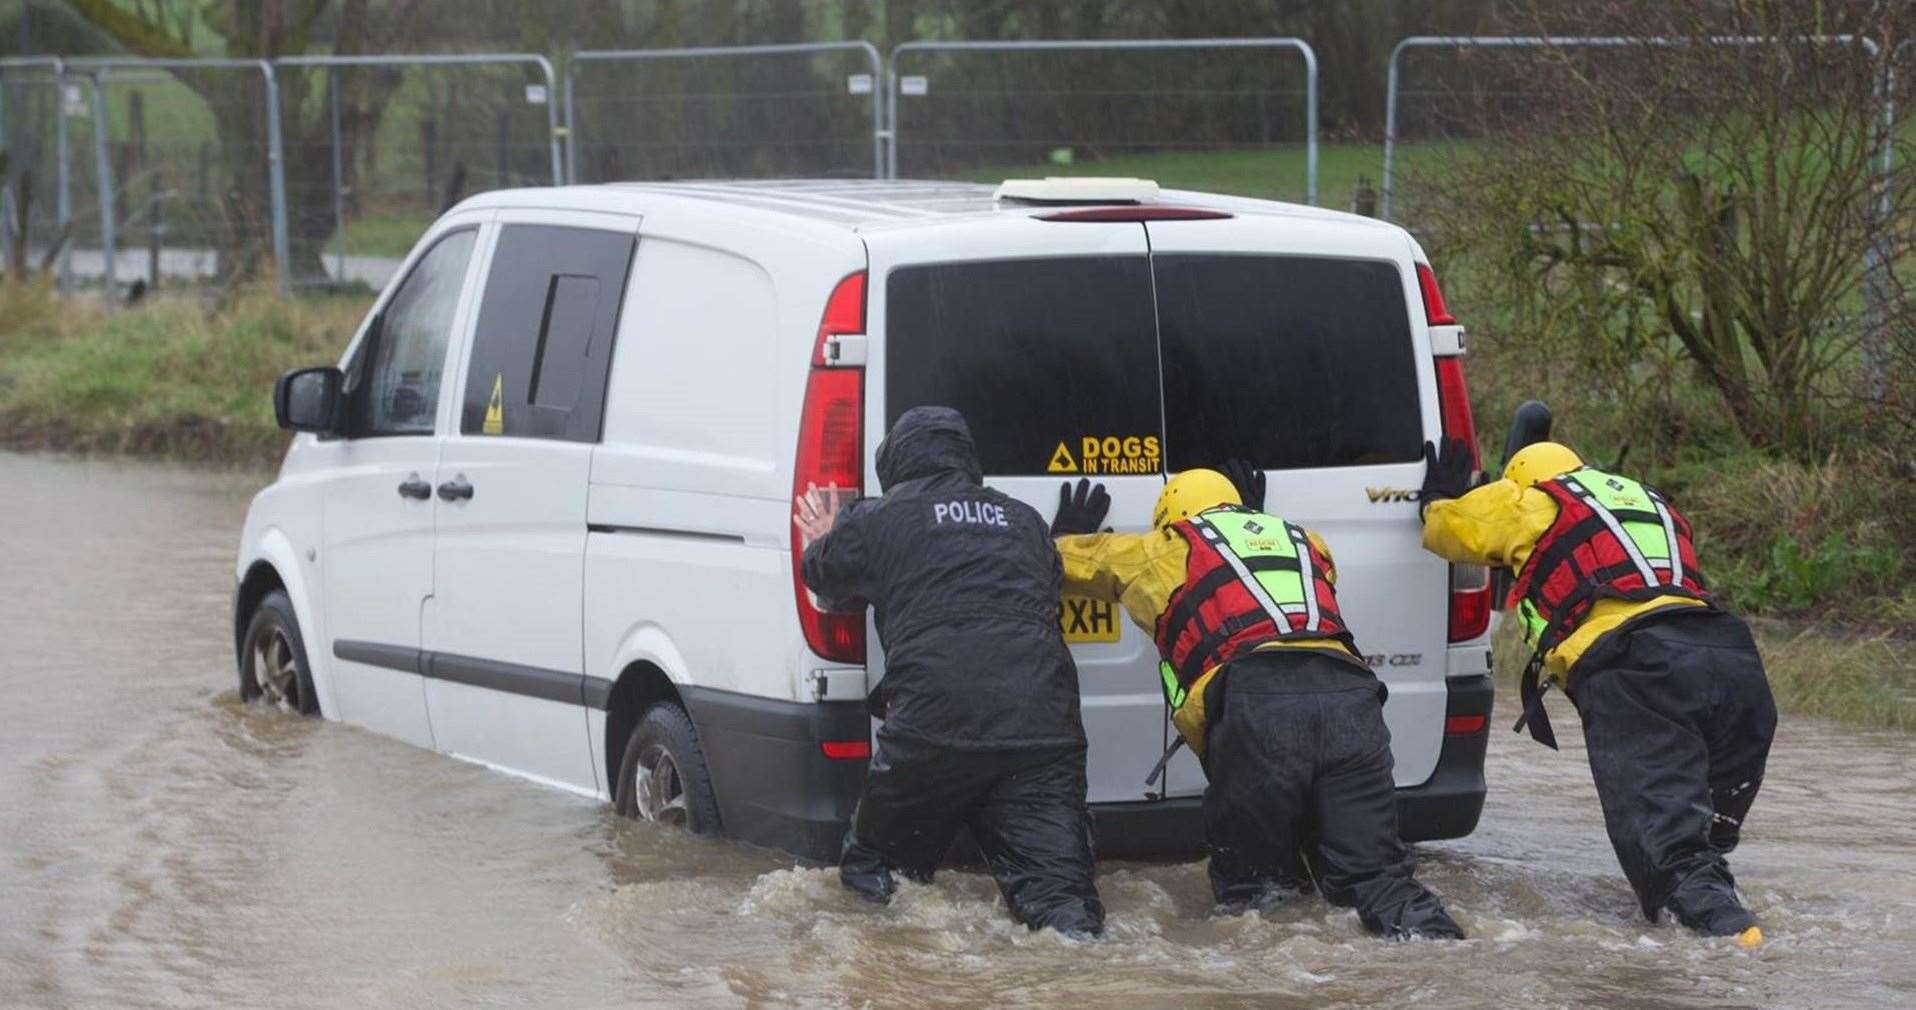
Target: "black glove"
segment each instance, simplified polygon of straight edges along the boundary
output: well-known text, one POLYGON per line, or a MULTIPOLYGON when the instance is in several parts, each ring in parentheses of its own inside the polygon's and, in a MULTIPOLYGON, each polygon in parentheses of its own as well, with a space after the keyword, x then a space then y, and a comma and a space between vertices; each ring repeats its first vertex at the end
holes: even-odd
POLYGON ((1223 464, 1221 470, 1238 491, 1242 504, 1253 511, 1263 512, 1266 493, 1266 474, 1248 460, 1234 457, 1223 464))
POLYGON ((1092 485, 1088 478, 1079 478, 1075 487, 1068 481, 1061 484, 1060 501, 1050 527, 1051 536, 1056 537, 1097 532, 1107 515, 1111 500, 1102 483, 1092 485))
POLYGON ((1460 439, 1445 439, 1441 452, 1432 442, 1425 442, 1423 449, 1427 469, 1425 481, 1420 493, 1420 514, 1432 502, 1444 499, 1460 497, 1471 488, 1470 475, 1474 462, 1467 445, 1460 439))

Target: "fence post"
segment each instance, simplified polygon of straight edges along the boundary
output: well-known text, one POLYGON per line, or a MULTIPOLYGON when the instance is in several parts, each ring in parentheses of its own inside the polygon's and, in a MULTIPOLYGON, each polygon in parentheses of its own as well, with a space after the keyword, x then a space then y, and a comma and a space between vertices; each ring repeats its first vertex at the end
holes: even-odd
MULTIPOLYGON (((0 229, 0 258, 10 271, 15 261, 15 241, 27 242, 17 209, 18 203, 13 180, 19 176, 10 171, 9 177, 0 193, 0 229), (16 237, 16 231, 22 232, 16 237)), ((7 151, 5 105, 5 79, 0 77, 0 151, 7 151)))
POLYGON ((103 86, 105 71, 92 74, 93 91, 92 106, 101 237, 104 257, 103 272, 104 281, 109 293, 117 282, 117 246, 116 223, 114 214, 115 188, 109 148, 109 127, 103 86))
POLYGON ((65 108, 67 80, 65 61, 59 57, 54 57, 56 88, 55 108, 57 169, 56 192, 56 228, 55 241, 61 244, 57 255, 56 288, 64 294, 71 286, 70 260, 71 247, 70 234, 72 202, 71 193, 71 164, 70 137, 65 108))
POLYGON ((1400 76, 1400 57, 1414 39, 1406 38, 1398 42, 1393 48, 1389 57, 1387 75, 1386 115, 1379 201, 1379 219, 1388 222, 1392 218, 1394 150, 1397 131, 1398 91, 1400 76))
POLYGON ((1313 48, 1306 42, 1297 39, 1296 45, 1305 62, 1307 75, 1306 82, 1307 124, 1307 191, 1306 202, 1313 207, 1319 205, 1319 113, 1318 66, 1313 48))
POLYGON ((885 101, 887 121, 887 179, 897 180, 898 176, 899 83, 897 61, 900 53, 908 43, 904 43, 893 48, 887 56, 885 63, 885 101))
POLYGON ((265 78, 268 121, 268 140, 269 180, 274 254, 279 276, 278 285, 282 293, 290 292, 291 278, 290 247, 287 216, 287 203, 284 170, 284 152, 279 90, 275 68, 270 60, 258 60, 258 66, 265 78))
POLYGON ((886 168, 886 155, 887 137, 884 121, 884 99, 880 84, 883 74, 883 58, 875 46, 861 39, 859 44, 869 59, 872 73, 872 129, 874 150, 873 179, 888 179, 886 168))
POLYGON ((576 106, 575 102, 577 53, 573 53, 566 61, 564 96, 564 136, 566 177, 569 182, 576 185, 579 181, 579 169, 577 143, 578 126, 576 120, 576 106))
POLYGON ((543 78, 546 90, 546 106, 552 186, 564 185, 567 180, 565 163, 561 153, 562 135, 569 139, 570 116, 568 111, 564 130, 561 126, 558 105, 560 98, 554 68, 550 61, 542 55, 534 55, 533 59, 543 78))
POLYGON ((339 74, 338 68, 330 68, 328 72, 329 110, 329 125, 331 144, 331 168, 333 180, 333 208, 335 220, 335 280, 343 282, 345 277, 346 227, 343 182, 343 133, 341 125, 339 74))

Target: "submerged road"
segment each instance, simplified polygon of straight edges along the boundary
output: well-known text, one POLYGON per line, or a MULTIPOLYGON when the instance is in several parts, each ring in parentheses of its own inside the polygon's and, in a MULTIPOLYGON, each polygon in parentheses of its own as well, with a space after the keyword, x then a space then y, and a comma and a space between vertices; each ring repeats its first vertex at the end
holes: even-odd
POLYGON ((234 545, 249 496, 262 477, 0 454, 0 1007, 756 1006, 1419 1007, 1916 1007, 1916 736, 1861 732, 1785 715, 1765 787, 1733 865, 1771 940, 1754 954, 1641 921, 1609 851, 1579 741, 1554 754, 1509 734, 1506 712, 1492 738, 1490 806, 1475 837, 1420 847, 1422 871, 1475 939, 1459 944, 1384 944, 1364 937, 1353 915, 1309 901, 1269 918, 1210 919, 1203 866, 1108 865, 1100 883, 1111 912, 1108 939, 1081 945, 1011 925, 986 877, 949 873, 880 910, 850 899, 829 870, 795 868, 789 858, 622 821, 606 808, 343 726, 252 709, 237 703, 229 622, 234 545))

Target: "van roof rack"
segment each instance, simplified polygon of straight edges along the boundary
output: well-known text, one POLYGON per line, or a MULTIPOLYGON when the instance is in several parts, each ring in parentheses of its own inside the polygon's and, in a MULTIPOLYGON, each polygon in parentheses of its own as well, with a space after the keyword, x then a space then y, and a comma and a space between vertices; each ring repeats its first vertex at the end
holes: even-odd
POLYGON ((1041 179, 1006 179, 995 190, 993 199, 1045 204, 1136 204, 1157 199, 1160 187, 1154 180, 1123 177, 1049 177, 1041 179))

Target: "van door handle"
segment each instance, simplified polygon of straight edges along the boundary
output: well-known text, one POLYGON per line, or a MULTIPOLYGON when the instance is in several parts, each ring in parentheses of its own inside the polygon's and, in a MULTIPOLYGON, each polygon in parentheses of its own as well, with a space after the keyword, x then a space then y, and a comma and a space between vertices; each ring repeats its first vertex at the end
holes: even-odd
POLYGON ((444 501, 451 502, 457 500, 468 500, 472 498, 474 493, 473 485, 465 479, 463 475, 458 475, 452 480, 440 484, 437 489, 438 496, 444 501))
POLYGON ((417 500, 428 500, 432 493, 432 485, 421 478, 417 473, 412 473, 407 480, 398 485, 398 492, 402 497, 417 500))

